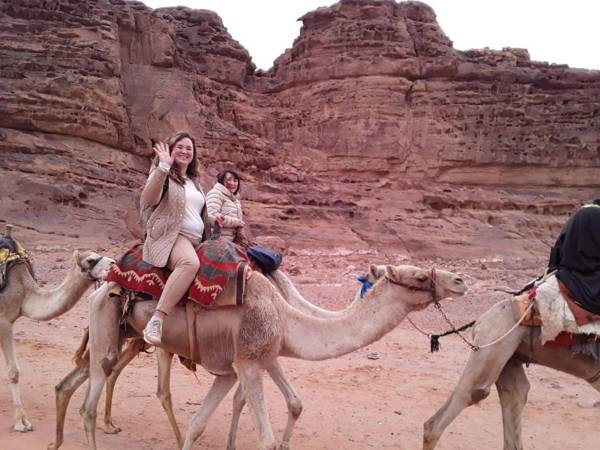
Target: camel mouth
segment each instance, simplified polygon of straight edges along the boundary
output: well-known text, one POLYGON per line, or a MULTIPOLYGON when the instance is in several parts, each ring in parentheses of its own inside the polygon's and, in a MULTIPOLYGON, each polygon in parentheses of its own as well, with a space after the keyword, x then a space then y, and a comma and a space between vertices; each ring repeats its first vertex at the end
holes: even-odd
POLYGON ((469 289, 465 282, 460 278, 458 277, 453 279, 453 284, 445 289, 448 297, 459 297, 464 295, 469 289))

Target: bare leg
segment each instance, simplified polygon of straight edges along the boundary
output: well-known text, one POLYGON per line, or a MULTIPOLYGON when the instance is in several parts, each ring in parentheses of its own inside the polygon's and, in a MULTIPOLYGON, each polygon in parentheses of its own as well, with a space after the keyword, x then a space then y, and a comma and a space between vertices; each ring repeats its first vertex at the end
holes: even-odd
POLYGON ((15 409, 14 417, 15 421, 14 430, 22 432, 32 431, 33 427, 23 407, 19 385, 19 368, 16 359, 13 336, 12 323, 5 321, 0 321, 0 342, 4 355, 5 360, 8 370, 8 378, 10 385, 13 402, 15 409))
POLYGON ((236 381, 236 376, 232 374, 228 376, 217 376, 214 381, 199 410, 194 415, 188 429, 182 450, 190 450, 192 445, 200 436, 203 432, 211 415, 234 385, 236 381))
POLYGON ((144 347, 144 340, 135 338, 137 339, 130 339, 120 356, 110 375, 107 379, 105 402, 104 421, 104 432, 107 434, 115 434, 120 432, 121 428, 115 426, 112 421, 112 403, 115 385, 118 378, 123 369, 135 358, 144 347))
MULTIPOLYGON (((512 357, 526 333, 525 327, 519 327, 497 344, 480 350, 471 354, 457 386, 445 404, 424 424, 423 450, 430 450, 434 449, 444 430, 458 415, 465 408, 482 400, 488 396, 491 386, 495 383, 508 360, 512 357)), ((478 320, 475 339, 476 344, 483 345, 501 336, 512 327, 515 322, 510 304, 495 305, 478 320)))
POLYGON ((509 361, 501 372, 496 384, 502 409, 504 436, 504 450, 522 450, 522 412, 527 400, 527 396, 530 386, 525 373, 522 363, 513 360, 509 361))
POLYGON ((63 433, 66 414, 70 400, 73 394, 85 380, 89 379, 89 360, 86 365, 76 367, 55 387, 56 405, 56 434, 54 443, 49 444, 48 450, 57 450, 62 444, 64 440, 63 433))
POLYGON ((157 396, 167 415, 177 441, 178 448, 181 448, 183 444, 182 436, 180 430, 176 421, 173 409, 170 388, 170 377, 173 354, 168 352, 165 350, 157 347, 155 352, 157 357, 158 367, 158 377, 157 396))
POLYGON ((255 364, 247 362, 238 365, 238 373, 244 394, 253 414, 254 419, 259 432, 259 439, 257 447, 261 450, 276 450, 276 444, 270 422, 264 396, 262 378, 262 370, 255 364))
POLYGON ((105 283, 90 296, 90 311, 89 315, 90 321, 90 381, 88 393, 81 411, 84 419, 84 425, 87 439, 90 449, 96 450, 95 431, 98 402, 107 377, 111 373, 117 362, 119 353, 119 302, 109 300, 108 295, 111 283, 105 283))

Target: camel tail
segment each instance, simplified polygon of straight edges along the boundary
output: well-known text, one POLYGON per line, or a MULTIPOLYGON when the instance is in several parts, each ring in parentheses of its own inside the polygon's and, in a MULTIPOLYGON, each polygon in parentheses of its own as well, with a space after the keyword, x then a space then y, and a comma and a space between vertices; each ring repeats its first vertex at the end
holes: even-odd
POLYGON ((84 335, 80 344, 80 345, 76 351, 72 361, 79 367, 85 365, 84 361, 87 361, 89 357, 89 353, 87 350, 89 338, 89 327, 86 327, 85 330, 84 335))

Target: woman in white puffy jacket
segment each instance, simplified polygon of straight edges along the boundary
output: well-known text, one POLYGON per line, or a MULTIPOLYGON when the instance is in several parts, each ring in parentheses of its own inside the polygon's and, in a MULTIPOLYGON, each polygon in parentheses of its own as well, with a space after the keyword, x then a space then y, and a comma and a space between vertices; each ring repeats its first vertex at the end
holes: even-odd
POLYGON ((244 229, 244 225, 242 209, 239 193, 240 187, 240 177, 234 170, 226 169, 217 175, 217 182, 214 186, 208 193, 206 199, 206 204, 208 216, 211 225, 218 224, 221 229, 221 237, 233 241, 245 240, 244 229))

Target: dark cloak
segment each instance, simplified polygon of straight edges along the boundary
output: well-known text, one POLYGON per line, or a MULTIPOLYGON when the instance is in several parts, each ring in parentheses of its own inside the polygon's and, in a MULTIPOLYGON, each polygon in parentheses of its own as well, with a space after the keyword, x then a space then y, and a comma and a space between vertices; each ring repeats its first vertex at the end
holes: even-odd
POLYGON ((556 277, 565 284, 571 293, 575 302, 583 308, 595 314, 600 314, 600 206, 594 205, 586 205, 577 211, 566 223, 550 253, 549 270, 557 270, 556 277))

